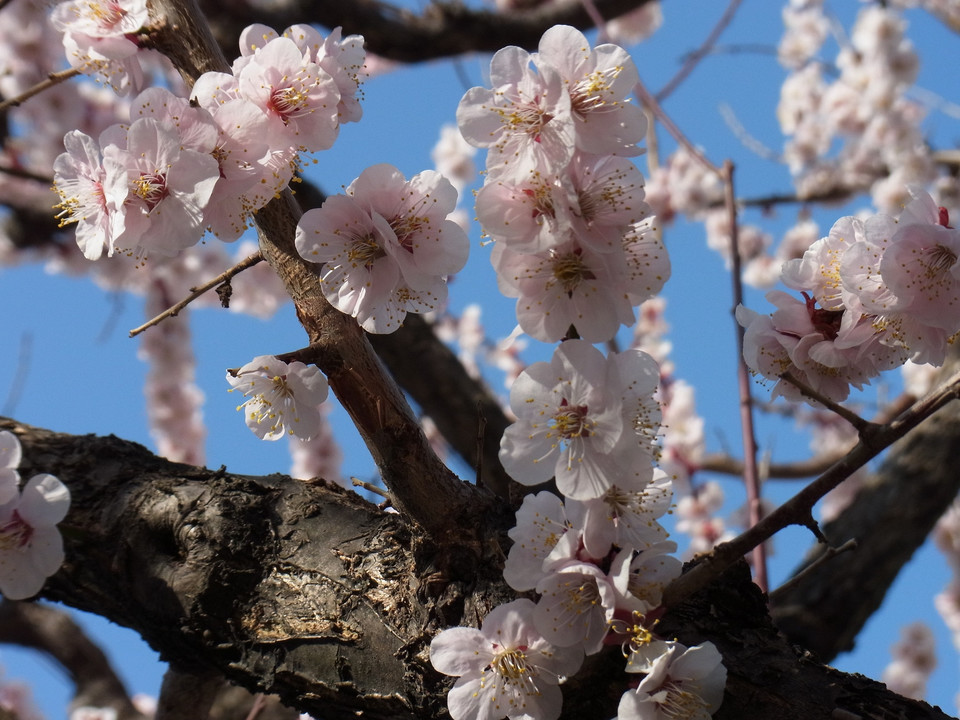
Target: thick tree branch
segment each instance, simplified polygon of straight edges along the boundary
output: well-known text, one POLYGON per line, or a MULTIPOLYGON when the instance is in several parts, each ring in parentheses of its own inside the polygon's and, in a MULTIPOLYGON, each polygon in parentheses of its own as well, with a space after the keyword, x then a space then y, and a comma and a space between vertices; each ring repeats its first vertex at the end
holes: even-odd
MULTIPOLYGON (((362 34, 369 51, 389 59, 404 62, 416 62, 463 55, 472 52, 494 52, 508 44, 534 49, 545 30, 555 24, 569 24, 582 29, 591 27, 593 22, 581 3, 548 3, 531 11, 506 13, 472 8, 457 2, 434 2, 419 14, 379 0, 351 0, 347 2, 313 2, 309 0, 294 0, 272 10, 265 10, 229 0, 202 0, 201 6, 216 31, 222 46, 231 49, 237 48, 237 39, 245 26, 257 22, 269 25, 280 31, 293 24, 311 22, 330 28, 342 26, 345 34, 362 34)), ((599 0, 595 3, 602 17, 612 19, 645 4, 651 0, 599 0)))
POLYGON ((76 686, 71 706, 75 708, 84 706, 110 708, 116 711, 118 720, 147 720, 134 706, 122 682, 114 671, 102 649, 90 639, 68 614, 51 606, 4 600, 0 603, 0 643, 14 644, 43 652, 64 668, 76 686))
MULTIPOLYGON (((446 717, 445 694, 451 682, 430 668, 426 649, 435 632, 451 624, 477 625, 492 607, 513 597, 500 572, 511 515, 502 505, 476 504, 458 546, 434 544, 397 514, 384 513, 353 494, 328 484, 307 485, 282 476, 248 477, 172 463, 156 457, 138 445, 112 437, 68 436, 0 419, 0 428, 15 432, 25 451, 20 470, 26 475, 42 471, 55 473, 70 487, 74 503, 63 524, 67 562, 48 583, 45 595, 135 629, 167 660, 191 675, 217 672, 255 692, 276 693, 295 708, 329 720, 362 716, 376 720, 421 720, 446 717)), ((715 720, 806 720, 830 717, 836 707, 866 717, 946 718, 936 710, 899 697, 866 678, 841 674, 800 654, 773 629, 760 596, 742 567, 665 614, 659 630, 691 645, 709 638, 722 650, 729 673, 726 699, 715 720)), ((619 648, 611 646, 564 686, 564 719, 611 717, 629 681, 619 648)))
MULTIPOLYGON (((431 450, 410 408, 395 382, 384 370, 356 321, 331 307, 322 293, 316 266, 303 259, 295 249, 294 238, 301 211, 288 189, 256 214, 261 254, 283 280, 312 346, 310 361, 315 362, 328 378, 332 390, 352 418, 384 479, 396 508, 439 537, 457 534, 471 494, 431 450)), ((204 71, 229 69, 193 0, 159 0, 153 4, 153 31, 143 40, 169 57, 190 84, 204 71)))

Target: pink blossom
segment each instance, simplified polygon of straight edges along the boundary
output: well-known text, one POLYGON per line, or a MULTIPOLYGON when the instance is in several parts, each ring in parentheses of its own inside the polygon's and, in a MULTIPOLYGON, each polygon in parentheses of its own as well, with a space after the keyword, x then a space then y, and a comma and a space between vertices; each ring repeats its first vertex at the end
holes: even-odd
POLYGON ((507 533, 513 542, 504 566, 504 578, 511 587, 518 591, 532 590, 546 574, 542 567, 562 537, 572 528, 572 524, 566 517, 563 500, 547 490, 539 493, 526 495, 516 514, 516 525, 507 533))
POLYGON ((562 697, 557 684, 578 670, 584 654, 580 648, 559 648, 546 641, 535 627, 532 619, 534 605, 529 599, 520 599, 497 607, 486 616, 480 629, 458 627, 445 630, 433 639, 430 649, 430 659, 435 669, 444 674, 460 677, 448 695, 448 706, 452 720, 496 720, 504 717, 531 720, 555 720, 561 713, 562 697))
MULTIPOLYGON (((594 564, 575 561, 569 561, 556 567, 537 584, 536 590, 541 595, 533 615, 534 624, 548 641, 560 647, 580 647, 589 655, 599 651, 612 621, 617 603, 617 595, 613 579, 594 564)), ((622 553, 627 560, 630 554, 629 550, 622 553)))
POLYGON ((312 262, 322 263, 321 280, 325 295, 333 306, 354 317, 368 332, 383 333, 392 332, 400 326, 407 312, 423 313, 440 308, 447 297, 446 277, 459 271, 465 265, 470 243, 461 228, 446 217, 456 206, 456 192, 449 182, 434 171, 424 171, 407 181, 394 166, 382 164, 367 169, 348 187, 345 195, 331 196, 322 207, 304 213, 297 230, 296 245, 301 255, 312 262))
POLYGON ((72 0, 58 5, 51 15, 51 24, 65 33, 63 40, 68 62, 86 74, 97 74, 119 92, 137 91, 143 84, 143 72, 137 57, 139 47, 131 38, 149 21, 146 0, 72 0))
POLYGON ((577 147, 585 152, 597 155, 639 155, 642 151, 637 145, 643 140, 646 130, 646 118, 641 107, 629 103, 629 97, 639 80, 638 72, 629 54, 617 45, 603 44, 591 49, 590 44, 580 30, 564 25, 557 25, 547 30, 541 38, 534 62, 541 74, 547 74, 547 68, 557 70, 569 94, 577 147))
POLYGON ((100 150, 92 138, 78 131, 70 131, 64 138, 65 151, 54 162, 54 188, 60 197, 59 209, 60 227, 76 223, 76 241, 87 260, 97 260, 106 249, 107 256, 114 254, 116 238, 124 232, 124 217, 122 209, 128 193, 127 173, 123 165, 114 158, 101 159, 100 150))
POLYGON ((331 148, 338 134, 338 107, 340 100, 340 92, 333 77, 319 65, 308 58, 292 39, 279 37, 268 42, 256 51, 236 74, 241 95, 254 103, 266 114, 275 119, 272 131, 279 135, 274 141, 285 142, 307 152, 331 148))
POLYGON ((707 642, 691 648, 686 648, 678 644, 669 647, 666 653, 655 660, 636 690, 629 690, 622 696, 618 709, 618 720, 668 720, 681 717, 687 720, 709 720, 721 704, 727 675, 720 653, 712 643, 707 642))
POLYGON ((652 398, 660 375, 653 360, 639 351, 628 351, 605 358, 599 351, 583 340, 567 340, 559 346, 550 362, 535 363, 521 373, 511 389, 510 406, 518 420, 505 431, 501 444, 500 457, 506 471, 521 484, 534 485, 555 476, 558 488, 567 497, 583 500, 599 497, 615 484, 627 489, 642 489, 651 480, 653 447, 647 434, 638 434, 635 424, 635 403, 645 395, 652 398))
POLYGON ((56 526, 66 515, 70 502, 70 492, 55 476, 41 473, 31 478, 18 496, 0 507, 0 593, 10 600, 26 599, 38 593, 48 577, 56 573, 64 559, 62 539, 56 526))
POLYGON ((219 176, 219 165, 211 154, 216 140, 216 130, 212 125, 207 127, 207 146, 202 150, 184 147, 182 137, 175 126, 152 117, 144 117, 134 121, 126 131, 120 126, 109 129, 101 136, 105 164, 108 159, 126 167, 129 189, 124 208, 124 230, 115 240, 116 246, 134 249, 137 255, 150 253, 171 256, 198 242, 204 233, 203 212, 219 176))
POLYGON ((476 87, 467 91, 457 108, 457 123, 464 138, 475 147, 488 148, 487 169, 490 177, 506 174, 521 176, 531 167, 544 164, 554 172, 565 167, 572 155, 576 136, 571 110, 571 100, 559 72, 547 66, 536 74, 530 66, 531 55, 519 47, 509 46, 498 51, 491 60, 490 73, 492 89, 476 87))
POLYGON ((276 441, 287 434, 309 439, 318 433, 321 427, 319 405, 326 399, 328 392, 327 380, 317 368, 295 361, 288 364, 272 356, 259 356, 234 372, 228 372, 226 377, 233 390, 240 390, 247 399, 236 408, 244 410, 247 425, 260 439, 276 441))

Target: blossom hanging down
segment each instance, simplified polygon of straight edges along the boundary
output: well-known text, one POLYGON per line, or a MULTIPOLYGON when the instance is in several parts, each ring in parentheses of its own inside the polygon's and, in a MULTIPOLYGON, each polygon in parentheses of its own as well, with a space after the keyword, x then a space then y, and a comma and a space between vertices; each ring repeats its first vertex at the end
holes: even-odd
POLYGON ((659 370, 653 359, 641 351, 630 350, 604 358, 601 352, 584 340, 567 340, 560 345, 550 362, 535 363, 522 373, 511 388, 510 405, 518 420, 505 431, 501 444, 500 457, 505 469, 518 482, 529 485, 539 484, 555 476, 558 489, 567 497, 579 500, 597 498, 615 485, 626 491, 642 491, 653 478, 654 438, 659 428, 659 405, 653 396, 659 382, 659 370))
POLYGON ((64 32, 63 42, 68 62, 85 74, 98 76, 121 94, 138 90, 144 81, 143 72, 137 54, 140 46, 132 39, 148 22, 149 17, 146 0, 70 0, 56 6, 51 15, 51 22, 55 28, 64 32))
POLYGON ((288 364, 273 356, 259 356, 234 372, 228 371, 226 378, 234 390, 240 390, 248 399, 237 407, 244 410, 247 425, 260 438, 266 440, 277 440, 287 435, 295 435, 304 439, 312 438, 321 428, 321 419, 318 407, 326 398, 328 393, 327 380, 316 367, 308 366, 296 361, 288 364))
POLYGON ((627 670, 633 672, 639 671, 647 673, 636 689, 627 691, 622 697, 618 709, 618 720, 673 720, 681 717, 685 720, 709 720, 722 702, 727 672, 722 663, 722 656, 712 643, 708 642, 688 649, 678 643, 670 645, 665 654, 659 656, 649 664, 643 663, 638 666, 628 665, 627 670))
POLYGON ((546 641, 535 629, 532 619, 535 604, 527 599, 521 599, 497 607, 486 616, 480 629, 461 627, 446 629, 433 639, 430 649, 430 661, 439 672, 460 677, 448 695, 448 706, 452 720, 494 720, 505 717, 526 720, 554 720, 560 715, 562 699, 558 684, 578 670, 584 657, 581 648, 557 648, 546 641))
POLYGON ((298 225, 295 242, 299 253, 309 261, 323 264, 320 277, 325 296, 334 307, 355 318, 366 331, 374 333, 388 333, 398 329, 407 312, 425 313, 440 308, 447 298, 446 277, 459 271, 466 262, 469 246, 465 232, 446 216, 455 209, 457 194, 450 182, 434 171, 423 171, 408 181, 393 165, 381 164, 366 169, 346 190, 346 194, 329 197, 321 208, 307 211, 298 225))
POLYGON ((62 539, 56 525, 65 517, 70 505, 70 494, 65 485, 52 475, 40 474, 32 477, 21 491, 17 491, 19 477, 15 469, 21 457, 20 443, 12 433, 3 430, 0 434, 0 499, 5 499, 0 508, 0 594, 11 600, 27 599, 39 592, 48 577, 56 573, 64 559, 62 539))

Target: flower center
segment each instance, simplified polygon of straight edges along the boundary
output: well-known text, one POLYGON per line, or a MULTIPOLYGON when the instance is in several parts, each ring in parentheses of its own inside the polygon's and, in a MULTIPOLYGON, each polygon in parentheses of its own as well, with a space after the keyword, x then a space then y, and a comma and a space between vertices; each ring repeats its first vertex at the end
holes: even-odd
POLYGON ((581 251, 579 249, 563 254, 553 254, 553 275, 559 281, 565 292, 572 297, 572 293, 577 289, 583 280, 596 279, 596 275, 584 264, 581 255, 581 251))
POLYGON ((928 279, 934 279, 940 277, 952 268, 957 262, 957 256, 953 251, 946 247, 941 245, 936 245, 928 252, 928 261, 925 265, 926 275, 928 279))
POLYGON ((554 118, 539 105, 541 99, 538 95, 533 101, 516 106, 509 112, 500 109, 499 113, 512 132, 528 134, 536 142, 540 142, 543 129, 554 118))
POLYGON ((140 177, 133 181, 133 189, 136 195, 143 199, 147 207, 148 212, 152 211, 168 194, 165 174, 157 172, 152 173, 143 173, 140 177))
POLYGON ((289 86, 280 88, 273 88, 267 104, 268 108, 279 116, 286 125, 293 117, 311 112, 307 100, 307 93, 301 88, 289 86))
POLYGON ((674 718, 681 720, 692 718, 708 717, 708 704, 699 696, 684 689, 682 684, 669 680, 661 688, 661 693, 657 693, 659 709, 666 718, 674 718), (661 700, 660 695, 665 692, 661 700))
POLYGON ((119 24, 128 13, 117 2, 88 2, 87 6, 92 16, 103 30, 109 30, 119 24))
POLYGON ((568 405, 564 398, 559 411, 552 417, 552 427, 555 434, 566 440, 591 435, 587 421, 587 406, 579 406, 575 407, 568 405))
POLYGON ((579 81, 570 89, 572 111, 582 118, 588 113, 602 109, 608 104, 604 96, 610 94, 612 83, 618 76, 622 70, 622 66, 602 70, 596 70, 579 81))
POLYGON ((347 257, 355 267, 361 265, 365 266, 369 270, 375 261, 386 256, 386 252, 384 250, 372 235, 365 236, 356 238, 347 252, 347 257))
POLYGON ((496 655, 491 664, 491 669, 505 679, 510 680, 523 680, 533 674, 532 673, 526 662, 526 656, 520 649, 515 649, 507 650, 505 649, 496 655))
POLYGON ((22 548, 27 545, 30 541, 35 530, 23 520, 15 509, 10 519, 4 524, 0 526, 0 550, 13 550, 22 548))

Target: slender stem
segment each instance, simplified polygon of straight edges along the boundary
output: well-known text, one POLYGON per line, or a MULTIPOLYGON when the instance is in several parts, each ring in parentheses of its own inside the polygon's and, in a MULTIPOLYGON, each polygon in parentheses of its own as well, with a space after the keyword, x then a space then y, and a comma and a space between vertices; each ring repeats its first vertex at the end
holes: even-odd
POLYGON ((677 141, 685 147, 700 162, 707 168, 720 176, 722 170, 709 161, 706 157, 686 136, 665 112, 655 98, 649 92, 640 80, 634 88, 634 92, 642 105, 646 107, 677 141))
POLYGON ((872 426, 870 432, 863 433, 859 442, 848 454, 792 498, 765 517, 757 524, 732 540, 717 546, 697 565, 672 582, 663 592, 663 605, 673 606, 706 586, 741 557, 785 527, 795 524, 805 526, 819 534, 811 512, 815 503, 858 469, 948 403, 960 397, 960 371, 940 387, 915 403, 896 419, 884 425, 872 426))
POLYGON ((710 53, 719 37, 732 20, 742 0, 731 0, 726 10, 703 43, 698 49, 688 55, 683 65, 673 77, 656 94, 656 99, 662 102, 686 79, 703 57, 710 53))
MULTIPOLYGON (((743 477, 747 494, 749 527, 757 525, 761 519, 761 494, 753 413, 753 404, 750 389, 750 375, 743 357, 744 329, 735 319, 736 309, 743 303, 743 287, 741 275, 741 261, 738 242, 738 224, 734 185, 734 167, 731 161, 726 160, 721 175, 724 179, 725 201, 730 232, 730 251, 732 264, 733 304, 732 312, 737 340, 737 375, 739 391, 739 404, 744 458, 743 477)), ((754 577, 758 586, 766 593, 768 588, 765 547, 762 542, 752 549, 754 577)))
POLYGON ((144 324, 130 331, 129 336, 134 337, 149 328, 160 323, 165 318, 175 316, 188 305, 211 289, 229 280, 242 271, 248 269, 263 260, 262 254, 258 251, 204 284, 192 289, 188 296, 144 324))
POLYGON ((785 372, 779 377, 799 389, 803 395, 821 404, 828 409, 849 422, 860 433, 866 432, 872 424, 869 421, 865 420, 855 413, 827 397, 801 381, 789 372, 785 372))
POLYGON ((9 108, 18 106, 30 98, 49 88, 61 83, 73 77, 80 75, 81 71, 75 68, 49 74, 47 78, 21 94, 0 103, 0 114, 5 113, 9 108))

